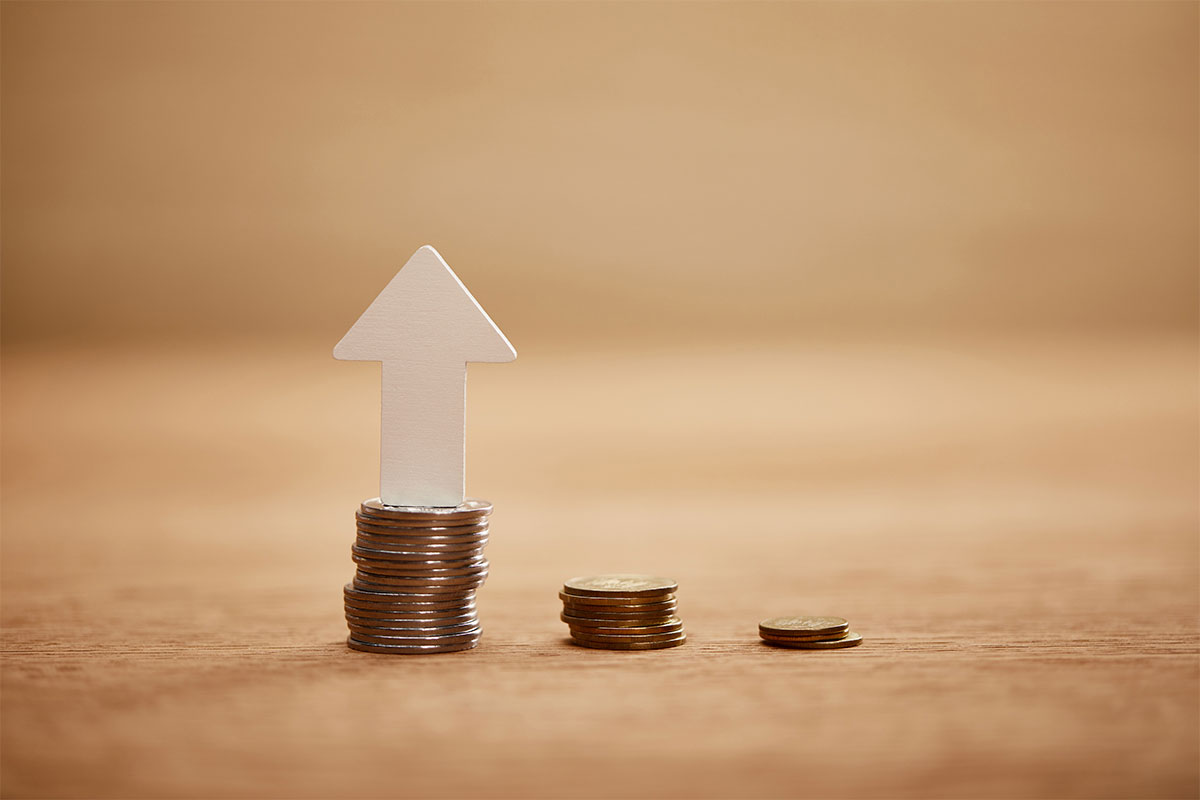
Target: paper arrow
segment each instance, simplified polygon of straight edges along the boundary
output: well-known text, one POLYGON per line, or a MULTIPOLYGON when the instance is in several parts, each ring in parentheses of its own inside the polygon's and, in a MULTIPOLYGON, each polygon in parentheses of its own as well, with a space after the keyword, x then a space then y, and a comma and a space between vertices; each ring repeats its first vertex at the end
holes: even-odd
POLYGON ((396 506, 449 507, 460 505, 465 497, 465 399, 467 362, 507 362, 516 359, 515 349, 434 248, 427 245, 419 248, 365 311, 332 351, 337 360, 382 361, 382 414, 380 460, 380 496, 383 503, 396 506))

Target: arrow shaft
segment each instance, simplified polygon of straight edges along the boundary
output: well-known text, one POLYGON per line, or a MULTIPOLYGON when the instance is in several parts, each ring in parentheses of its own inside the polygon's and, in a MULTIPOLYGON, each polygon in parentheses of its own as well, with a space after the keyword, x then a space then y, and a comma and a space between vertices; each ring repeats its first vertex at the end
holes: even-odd
POLYGON ((446 364, 414 363, 384 361, 382 372, 382 408, 380 498, 387 505, 448 507, 460 505, 464 498, 466 363, 446 364))

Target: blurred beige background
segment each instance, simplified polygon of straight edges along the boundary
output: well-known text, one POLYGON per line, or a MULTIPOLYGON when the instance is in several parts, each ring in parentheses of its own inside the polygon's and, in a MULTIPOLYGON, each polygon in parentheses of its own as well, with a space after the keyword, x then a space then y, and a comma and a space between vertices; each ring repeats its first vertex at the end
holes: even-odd
POLYGON ((1200 4, 1177 3, 0 3, 0 411, 0 797, 83 797, 1188 797, 1200 795, 1200 188, 1200 4), (353 509, 377 490, 379 367, 333 361, 331 347, 410 254, 435 244, 520 351, 516 363, 470 367, 467 490, 495 502, 480 648, 445 658, 396 659, 347 651, 339 589, 352 574, 353 509), (659 653, 587 652, 566 643, 555 591, 568 576, 639 571, 676 577, 688 643, 659 653), (853 650, 815 655, 760 646, 757 620, 791 612, 844 615, 867 641, 853 650))
POLYGON ((519 346, 616 337, 687 339, 831 329, 858 333, 954 327, 1014 329, 1194 329, 1196 321, 1198 239, 1196 3, 809 3, 521 4, 31 3, 3 4, 3 334, 6 343, 55 338, 310 334, 334 341, 369 298, 420 243, 435 243, 519 346))

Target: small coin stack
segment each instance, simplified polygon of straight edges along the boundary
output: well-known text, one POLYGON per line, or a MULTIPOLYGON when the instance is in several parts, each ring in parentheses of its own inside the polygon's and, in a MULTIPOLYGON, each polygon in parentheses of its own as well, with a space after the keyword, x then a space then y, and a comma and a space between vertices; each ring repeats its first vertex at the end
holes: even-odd
POLYGON ((350 648, 363 651, 399 654, 442 653, 472 649, 482 635, 475 607, 475 593, 487 576, 488 562, 482 553, 488 539, 488 516, 493 509, 490 503, 471 499, 454 508, 401 507, 384 505, 379 499, 365 501, 356 514, 357 538, 351 554, 358 567, 353 582, 343 589, 350 648))
POLYGON ((759 623, 759 634, 764 643, 777 647, 820 650, 846 648, 856 646, 862 642, 862 636, 849 630, 848 620, 838 617, 791 616, 770 618, 759 623))
POLYGON ((681 620, 675 615, 677 582, 670 579, 639 575, 620 574, 573 578, 565 583, 560 595, 563 602, 562 620, 568 624, 573 641, 584 647, 615 650, 644 650, 670 648, 686 642, 681 620))

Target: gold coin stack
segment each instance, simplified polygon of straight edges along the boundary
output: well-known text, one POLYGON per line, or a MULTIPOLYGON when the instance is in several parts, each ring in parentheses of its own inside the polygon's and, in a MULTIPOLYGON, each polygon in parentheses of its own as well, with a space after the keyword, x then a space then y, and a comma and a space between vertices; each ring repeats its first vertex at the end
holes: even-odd
POLYGON ((565 583, 560 594, 563 604, 562 620, 568 624, 571 636, 576 644, 591 648, 617 650, 644 650, 668 648, 683 644, 687 639, 681 621, 675 614, 677 582, 670 579, 649 576, 620 574, 573 578, 565 583))
POLYGON ((356 514, 357 538, 351 553, 357 568, 353 582, 344 588, 345 613, 349 629, 348 646, 355 650, 396 654, 443 653, 475 648, 481 635, 474 595, 487 577, 488 562, 482 553, 488 539, 488 519, 493 507, 485 501, 469 500, 454 508, 390 507, 375 499, 364 502, 356 514))
POLYGON ((856 646, 862 642, 862 637, 858 634, 850 631, 848 621, 839 617, 792 616, 769 618, 759 623, 759 634, 764 643, 772 646, 796 649, 838 649, 856 646))

